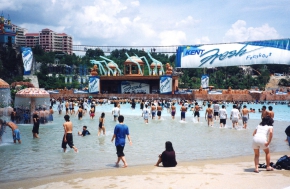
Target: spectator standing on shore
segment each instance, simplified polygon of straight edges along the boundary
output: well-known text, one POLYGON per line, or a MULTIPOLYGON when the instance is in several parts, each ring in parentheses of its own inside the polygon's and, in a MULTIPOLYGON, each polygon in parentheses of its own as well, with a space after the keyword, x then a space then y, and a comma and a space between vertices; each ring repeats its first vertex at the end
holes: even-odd
POLYGON ((21 141, 20 132, 17 125, 16 124, 12 122, 8 122, 4 121, 1 119, 0 120, 0 126, 1 124, 0 128, 6 126, 10 127, 12 131, 12 135, 14 143, 16 143, 16 139, 20 145, 21 143, 21 141))
POLYGON ((221 128, 226 126, 227 113, 225 107, 225 105, 222 105, 222 109, 219 110, 220 125, 221 128))
POLYGON ((129 141, 130 145, 132 145, 132 141, 129 134, 129 129, 127 125, 125 124, 124 123, 124 116, 120 115, 118 118, 119 124, 116 125, 114 130, 114 134, 111 140, 113 142, 115 138, 115 144, 117 153, 116 153, 118 157, 116 164, 116 166, 120 166, 119 165, 120 160, 124 163, 123 168, 126 168, 128 165, 125 158, 124 150, 126 138, 126 135, 129 141))
POLYGON ((205 115, 205 120, 207 120, 208 124, 208 126, 213 126, 213 113, 214 111, 212 107, 211 109, 211 105, 209 102, 208 107, 206 110, 205 115))
POLYGON ((217 102, 216 100, 213 106, 214 112, 214 117, 216 121, 219 116, 219 110, 220 108, 218 103, 217 102))
POLYGON ((165 144, 165 151, 161 152, 163 153, 159 155, 159 158, 156 164, 155 165, 155 166, 159 166, 159 165, 162 161, 163 167, 175 167, 177 164, 176 159, 175 152, 173 148, 172 143, 169 141, 168 140, 165 144))
POLYGON ((232 108, 231 113, 230 120, 232 120, 232 124, 233 128, 237 128, 235 127, 238 126, 238 121, 241 117, 239 110, 237 109, 237 105, 234 104, 233 106, 233 110, 232 108))
POLYGON ((259 173, 259 168, 258 170, 259 164, 259 154, 260 148, 264 150, 266 157, 266 170, 269 171, 273 171, 273 169, 270 165, 270 156, 269 145, 271 142, 273 135, 273 128, 272 123, 273 125, 273 119, 269 117, 264 117, 262 120, 262 121, 256 128, 253 133, 253 142, 252 146, 254 150, 254 160, 255 168, 254 172, 259 173))
POLYGON ((244 105, 242 110, 242 114, 243 128, 246 129, 247 128, 247 124, 249 117, 250 110, 248 110, 246 105, 244 105))

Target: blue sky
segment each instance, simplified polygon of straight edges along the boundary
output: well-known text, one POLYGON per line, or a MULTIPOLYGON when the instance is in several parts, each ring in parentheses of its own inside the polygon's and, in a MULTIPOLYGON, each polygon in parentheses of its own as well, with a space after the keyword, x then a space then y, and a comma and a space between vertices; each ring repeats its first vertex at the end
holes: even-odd
POLYGON ((88 0, 84 1, 74 0, 1 0, 0 9, 3 13, 5 17, 9 14, 13 24, 18 25, 27 29, 29 33, 35 33, 47 28, 59 33, 66 33, 72 36, 75 45, 136 45, 140 46, 151 45, 189 45, 245 41, 271 39, 290 38, 290 0, 245 0, 241 1, 227 0, 195 1, 197 0, 142 0, 138 1, 132 0, 88 0))

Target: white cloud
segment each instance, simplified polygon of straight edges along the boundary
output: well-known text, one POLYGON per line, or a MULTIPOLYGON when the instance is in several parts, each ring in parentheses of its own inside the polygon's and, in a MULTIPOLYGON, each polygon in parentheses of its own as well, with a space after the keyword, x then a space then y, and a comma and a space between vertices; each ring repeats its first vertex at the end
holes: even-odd
POLYGON ((133 1, 132 0, 131 5, 136 6, 136 7, 140 5, 140 2, 138 1, 133 1))
POLYGON ((209 44, 210 42, 210 40, 208 36, 204 36, 195 40, 195 44, 209 44))
POLYGON ((17 10, 21 9, 22 6, 21 3, 16 2, 18 1, 6 0, 1 0, 1 15, 3 10, 3 14, 5 14, 4 10, 8 9, 11 10, 17 10))
POLYGON ((171 31, 164 31, 159 34, 160 41, 160 45, 180 45, 185 43, 186 39, 186 34, 182 31, 177 31, 173 30, 171 31))
POLYGON ((198 20, 194 20, 192 16, 190 16, 186 17, 187 18, 181 20, 181 21, 175 23, 175 27, 191 27, 195 25, 195 24, 201 22, 198 20))
POLYGON ((224 42, 234 42, 241 41, 258 40, 273 39, 279 38, 279 35, 275 28, 271 27, 267 24, 265 24, 260 27, 247 27, 246 21, 242 20, 237 20, 232 26, 226 33, 224 38, 224 42))

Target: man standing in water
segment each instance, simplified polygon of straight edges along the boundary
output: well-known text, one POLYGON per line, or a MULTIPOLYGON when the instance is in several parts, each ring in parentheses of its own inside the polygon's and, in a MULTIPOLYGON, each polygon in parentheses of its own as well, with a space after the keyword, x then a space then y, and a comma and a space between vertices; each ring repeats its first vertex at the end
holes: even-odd
POLYGON ((187 110, 187 109, 186 105, 185 107, 183 103, 180 109, 181 113, 181 120, 185 121, 185 114, 187 110))
POLYGON ((156 107, 154 103, 152 103, 151 107, 151 111, 152 119, 155 119, 156 111, 156 107))
POLYGON ((158 120, 159 119, 161 119, 161 115, 162 107, 160 102, 158 102, 157 111, 158 120))
POLYGON ((271 118, 274 119, 274 115, 273 108, 274 107, 270 106, 268 108, 269 111, 267 111, 267 115, 271 118))
POLYGON ((150 115, 150 109, 149 111, 148 106, 146 103, 145 108, 143 106, 142 113, 142 117, 143 117, 146 124, 148 124, 148 120, 150 115))
POLYGON ((200 108, 200 107, 196 101, 194 109, 194 117, 198 116, 197 117, 198 123, 200 119, 200 112, 199 114, 200 108))
POLYGON ((224 128, 226 124, 227 114, 225 107, 225 105, 222 105, 222 109, 219 110, 220 125, 221 129, 223 126, 224 128))
POLYGON ((64 134, 62 144, 63 151, 66 152, 66 146, 67 144, 71 147, 69 148, 73 148, 75 152, 78 152, 78 149, 74 146, 73 142, 73 138, 72 134, 73 126, 72 122, 70 120, 70 116, 68 115, 66 115, 64 116, 65 122, 63 125, 64 129, 64 134))
POLYGON ((267 116, 266 106, 262 106, 261 116, 261 120, 262 119, 267 116))
POLYGON ((0 118, 0 123, 1 127, 6 126, 10 127, 12 131, 12 135, 14 143, 16 143, 16 139, 20 145, 21 143, 20 136, 20 132, 17 125, 16 124, 12 122, 8 122, 4 121, 1 119, 0 118))
POLYGON ((128 125, 124 124, 124 116, 120 115, 118 118, 119 124, 116 125, 114 130, 114 134, 111 140, 113 142, 115 138, 115 144, 117 152, 118 160, 117 158, 116 166, 118 166, 120 161, 120 160, 124 163, 123 168, 125 168, 128 166, 126 161, 125 159, 125 155, 123 152, 125 145, 126 137, 126 135, 129 141, 130 145, 132 145, 132 142, 129 133, 128 125))
POLYGON ((243 128, 246 129, 247 127, 247 122, 249 118, 249 116, 250 110, 248 110, 246 105, 244 105, 242 110, 242 114, 243 128))
POLYGON ((215 121, 216 119, 217 121, 217 119, 219 116, 219 110, 220 108, 218 103, 217 102, 216 100, 213 106, 214 112, 215 121))
POLYGON ((213 126, 213 113, 214 111, 212 107, 211 109, 211 104, 208 104, 208 108, 206 109, 205 116, 205 120, 207 120, 208 124, 208 126, 213 126))
POLYGON ((175 119, 175 115, 176 111, 175 103, 173 103, 171 107, 170 106, 172 119, 175 119))
POLYGON ((114 121, 117 121, 117 119, 120 114, 120 110, 118 106, 117 107, 117 103, 114 103, 114 108, 112 110, 112 114, 114 117, 114 121))
POLYGON ((231 114, 230 118, 232 121, 233 128, 236 128, 234 127, 238 126, 238 120, 241 118, 239 110, 238 110, 236 105, 233 105, 233 109, 231 110, 231 114))

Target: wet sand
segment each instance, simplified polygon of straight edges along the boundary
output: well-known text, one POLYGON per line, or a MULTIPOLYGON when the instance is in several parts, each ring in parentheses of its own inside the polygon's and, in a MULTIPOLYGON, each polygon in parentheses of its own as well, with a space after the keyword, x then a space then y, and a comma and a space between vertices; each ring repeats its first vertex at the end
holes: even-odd
MULTIPOLYGON (((24 189, 28 188, 43 189, 59 189, 78 188, 82 189, 97 188, 153 188, 224 188, 264 188, 262 189, 285 188, 290 189, 290 170, 281 170, 267 171, 261 168, 259 173, 253 173, 254 169, 253 156, 238 157, 221 159, 206 160, 202 160, 190 162, 178 162, 177 167, 171 168, 156 167, 152 165, 135 166, 124 168, 116 168, 71 174, 50 176, 50 177, 31 179, 4 183, 0 183, 0 188, 3 189, 19 188, 24 189)), ((271 161, 275 163, 280 157, 286 154, 290 156, 290 151, 286 152, 271 153, 271 161)), ((264 152, 261 152, 260 163, 265 163, 264 152)))

